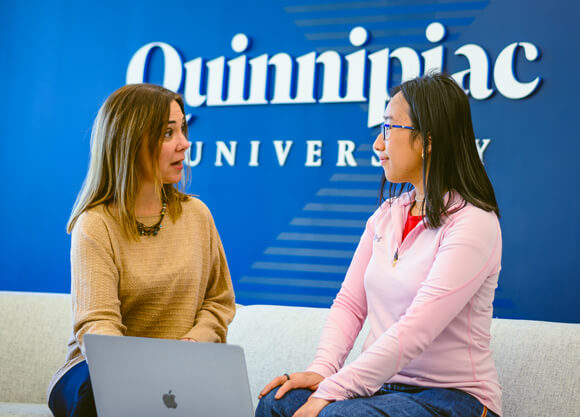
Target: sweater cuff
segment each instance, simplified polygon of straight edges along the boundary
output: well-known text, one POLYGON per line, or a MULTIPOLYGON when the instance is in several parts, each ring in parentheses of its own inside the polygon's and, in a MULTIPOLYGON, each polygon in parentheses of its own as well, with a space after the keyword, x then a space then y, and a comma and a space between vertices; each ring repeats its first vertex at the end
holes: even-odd
POLYGON ((206 327, 202 327, 196 326, 189 331, 184 335, 181 338, 193 339, 199 342, 205 342, 218 343, 223 342, 217 333, 213 330, 206 327))
POLYGON ((340 401, 345 400, 350 398, 344 394, 344 390, 335 382, 330 379, 326 378, 320 383, 318 388, 312 395, 312 397, 317 398, 323 399, 329 401, 340 401))

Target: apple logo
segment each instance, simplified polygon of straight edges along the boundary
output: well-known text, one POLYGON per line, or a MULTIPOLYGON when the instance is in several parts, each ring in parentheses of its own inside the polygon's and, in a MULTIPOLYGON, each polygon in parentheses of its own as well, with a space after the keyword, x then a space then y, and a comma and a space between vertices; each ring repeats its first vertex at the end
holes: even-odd
POLYGON ((171 393, 171 390, 169 390, 169 392, 165 394, 164 394, 162 398, 164 403, 167 408, 171 408, 176 409, 178 404, 175 401, 175 395, 171 393))

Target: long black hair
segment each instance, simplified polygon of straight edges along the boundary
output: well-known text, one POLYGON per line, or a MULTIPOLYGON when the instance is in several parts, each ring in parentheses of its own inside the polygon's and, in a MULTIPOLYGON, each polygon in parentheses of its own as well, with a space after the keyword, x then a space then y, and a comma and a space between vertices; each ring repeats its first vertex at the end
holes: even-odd
MULTIPOLYGON (((425 203, 423 207, 423 213, 426 218, 428 227, 437 229, 442 223, 442 218, 463 208, 467 202, 486 211, 494 211, 499 218, 499 210, 492 185, 477 152, 469 102, 467 95, 449 75, 438 73, 433 73, 407 81, 393 89, 392 96, 400 92, 409 105, 409 115, 413 126, 416 130, 412 130, 411 141, 415 140, 421 134, 424 155, 423 164, 423 184, 425 192, 425 203), (445 203, 444 195, 447 191, 458 193, 464 200, 463 204, 450 210, 452 199, 445 203), (430 144, 430 153, 426 152, 430 144)), ((404 190, 411 188, 409 183, 396 184, 389 183, 388 198, 398 197, 404 190)), ((385 201, 386 178, 383 171, 380 192, 380 201, 385 201)))

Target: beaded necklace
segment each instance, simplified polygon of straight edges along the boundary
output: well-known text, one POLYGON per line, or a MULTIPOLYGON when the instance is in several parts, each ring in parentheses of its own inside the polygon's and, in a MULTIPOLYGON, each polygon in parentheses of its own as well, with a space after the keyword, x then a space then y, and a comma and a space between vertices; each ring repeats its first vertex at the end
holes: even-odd
POLYGON ((167 204, 164 200, 161 211, 159 221, 155 224, 151 226, 146 226, 137 220, 137 226, 140 236, 156 236, 162 227, 161 223, 166 213, 167 204))

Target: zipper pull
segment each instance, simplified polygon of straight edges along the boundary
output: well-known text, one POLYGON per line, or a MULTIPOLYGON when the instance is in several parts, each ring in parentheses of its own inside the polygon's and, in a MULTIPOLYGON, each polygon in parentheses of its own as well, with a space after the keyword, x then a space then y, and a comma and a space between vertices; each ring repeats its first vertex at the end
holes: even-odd
POLYGON ((397 263, 399 255, 398 254, 398 247, 394 255, 393 260, 392 266, 395 267, 397 263))

